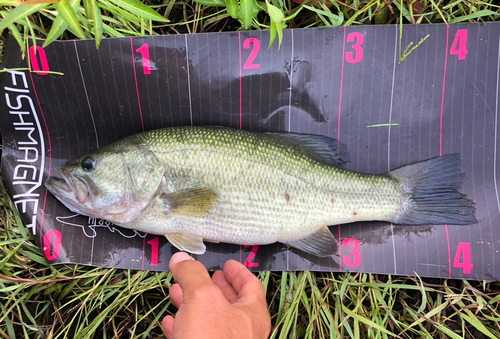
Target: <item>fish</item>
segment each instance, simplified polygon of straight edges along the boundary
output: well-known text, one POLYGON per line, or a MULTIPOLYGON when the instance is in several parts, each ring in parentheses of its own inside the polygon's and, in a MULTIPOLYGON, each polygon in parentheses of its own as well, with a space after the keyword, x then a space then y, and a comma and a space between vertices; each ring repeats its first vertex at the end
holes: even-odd
POLYGON ((199 255, 206 251, 205 242, 251 245, 263 245, 278 242, 321 258, 336 255, 339 245, 327 226, 356 222, 377 220, 400 225, 469 225, 477 223, 475 204, 459 191, 465 178, 459 154, 450 154, 398 168, 385 174, 368 174, 351 171, 344 167, 349 158, 346 147, 337 140, 321 135, 285 133, 262 133, 215 126, 183 126, 152 130, 127 137, 102 148, 69 161, 56 169, 60 177, 52 176, 45 181, 46 188, 72 212, 109 221, 119 226, 151 234, 164 235, 172 245, 180 250, 199 255))

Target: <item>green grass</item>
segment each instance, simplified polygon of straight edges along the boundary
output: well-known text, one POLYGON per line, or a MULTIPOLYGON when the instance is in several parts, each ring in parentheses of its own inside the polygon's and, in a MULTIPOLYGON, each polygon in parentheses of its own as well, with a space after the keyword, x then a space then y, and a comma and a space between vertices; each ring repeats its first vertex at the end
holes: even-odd
MULTIPOLYGON (((282 28, 291 28, 367 24, 483 22, 499 19, 500 7, 492 1, 462 0, 393 0, 350 0, 322 3, 317 0, 307 0, 301 4, 287 0, 253 1, 239 0, 199 0, 195 2, 146 0, 141 3, 131 0, 70 0, 67 4, 30 1, 30 5, 16 7, 17 0, 0 0, 0 28, 3 32, 0 51, 6 40, 6 32, 10 31, 22 46, 26 46, 26 39, 30 36, 46 39, 96 38, 97 46, 102 38, 147 35, 230 31, 246 29, 267 30, 279 38, 282 28)), ((271 338, 500 338, 500 283, 396 277, 369 274, 292 272, 273 273, 266 272, 258 274, 265 285, 273 327, 271 338)), ((168 289, 172 281, 171 274, 87 267, 75 265, 48 266, 42 252, 34 242, 2 186, 0 190, 0 338, 162 338, 160 322, 163 317, 176 311, 168 297, 168 289)))

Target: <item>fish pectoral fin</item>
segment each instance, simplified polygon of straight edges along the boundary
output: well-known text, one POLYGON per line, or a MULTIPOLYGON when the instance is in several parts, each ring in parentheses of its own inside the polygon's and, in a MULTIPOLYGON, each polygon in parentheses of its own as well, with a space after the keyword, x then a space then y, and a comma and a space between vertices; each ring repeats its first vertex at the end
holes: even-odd
POLYGON ((193 234, 177 233, 172 233, 164 235, 170 243, 181 251, 185 251, 194 254, 200 255, 206 252, 206 247, 203 242, 203 238, 201 236, 193 234))
POLYGON ((211 189, 202 188, 198 189, 191 189, 183 190, 168 194, 162 194, 160 197, 163 201, 165 209, 164 208, 164 213, 180 216, 204 216, 211 208, 216 198, 216 193, 211 189))
POLYGON ((307 253, 312 254, 316 256, 323 257, 331 256, 336 254, 338 250, 338 246, 337 241, 329 230, 327 226, 323 226, 316 232, 298 240, 285 242, 284 243, 290 246, 298 249, 307 253))

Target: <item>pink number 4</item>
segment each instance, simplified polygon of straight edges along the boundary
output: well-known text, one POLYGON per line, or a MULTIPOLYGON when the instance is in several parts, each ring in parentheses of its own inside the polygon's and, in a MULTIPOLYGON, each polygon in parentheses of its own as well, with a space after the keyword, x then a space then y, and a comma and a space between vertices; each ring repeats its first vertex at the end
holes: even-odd
POLYGON ((473 268, 473 264, 471 262, 470 243, 468 242, 459 242, 456 254, 454 260, 454 267, 457 268, 462 268, 464 274, 471 274, 471 269, 473 268), (462 261, 459 260, 462 258, 462 261))
POLYGON ((457 30, 455 37, 450 50, 450 54, 452 55, 456 55, 458 56, 458 60, 465 60, 466 56, 468 53, 467 47, 467 43, 468 31, 465 29, 460 29, 462 30, 457 30))

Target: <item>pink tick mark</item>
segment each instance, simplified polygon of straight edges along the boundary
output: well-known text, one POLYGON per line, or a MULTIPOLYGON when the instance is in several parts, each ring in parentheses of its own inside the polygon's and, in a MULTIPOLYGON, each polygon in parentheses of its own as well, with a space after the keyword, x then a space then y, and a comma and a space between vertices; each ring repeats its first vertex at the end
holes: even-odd
POLYGON ((353 215, 356 216, 357 214, 357 212, 353 212, 353 215))
POLYGON ((285 197, 287 204, 290 200, 290 197, 288 193, 287 194, 286 192, 285 197))
POLYGON ((335 201, 333 197, 331 200, 332 205, 333 203, 334 205, 334 201, 335 201))

